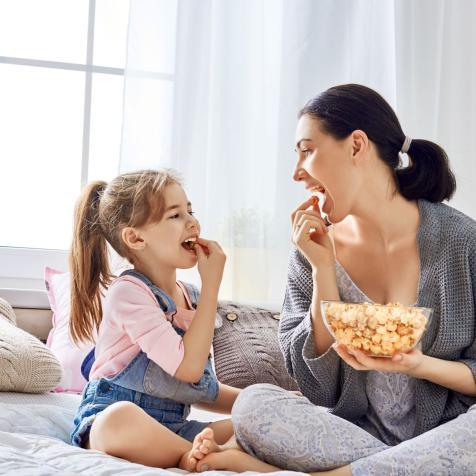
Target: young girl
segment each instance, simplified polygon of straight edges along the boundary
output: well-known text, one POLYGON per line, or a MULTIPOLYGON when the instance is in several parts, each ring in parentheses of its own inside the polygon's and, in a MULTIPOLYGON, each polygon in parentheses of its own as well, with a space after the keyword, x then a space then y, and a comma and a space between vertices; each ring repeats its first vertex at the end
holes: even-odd
MULTIPOLYGON (((218 446, 227 442, 231 447, 233 431, 230 420, 204 423, 187 419, 191 404, 200 403, 210 410, 229 413, 240 390, 218 383, 210 362, 210 351, 214 330, 218 293, 226 257, 218 243, 200 238, 200 226, 178 179, 169 171, 146 170, 120 175, 108 184, 101 181, 90 183, 84 190, 76 206, 74 236, 70 257, 72 285, 71 334, 76 341, 91 340, 97 330, 95 360, 75 420, 71 440, 74 445, 97 450, 138 463, 159 467, 176 467, 195 472, 198 461, 210 452, 218 453, 232 461, 238 451, 218 446), (120 255, 128 259, 134 267, 113 280, 108 261, 108 244, 120 255), (194 286, 176 281, 176 268, 190 268, 198 264, 202 284, 200 295, 194 286)), ((251 460, 250 456, 241 453, 241 463, 251 460)), ((202 461, 201 470, 208 468, 202 461)))

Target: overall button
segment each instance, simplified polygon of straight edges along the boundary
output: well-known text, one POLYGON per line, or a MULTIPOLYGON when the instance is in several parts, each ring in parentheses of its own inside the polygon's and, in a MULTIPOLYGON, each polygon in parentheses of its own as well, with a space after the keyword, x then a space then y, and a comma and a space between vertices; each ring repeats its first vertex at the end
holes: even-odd
POLYGON ((227 320, 231 321, 235 321, 238 317, 236 313, 228 313, 226 316, 227 320))

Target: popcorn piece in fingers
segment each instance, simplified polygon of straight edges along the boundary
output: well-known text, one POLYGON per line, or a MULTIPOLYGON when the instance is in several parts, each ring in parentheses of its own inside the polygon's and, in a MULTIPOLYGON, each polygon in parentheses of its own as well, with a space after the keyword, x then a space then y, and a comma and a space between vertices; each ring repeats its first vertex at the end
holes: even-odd
POLYGON ((316 195, 312 195, 312 207, 313 211, 319 211, 319 200, 317 196, 316 195))

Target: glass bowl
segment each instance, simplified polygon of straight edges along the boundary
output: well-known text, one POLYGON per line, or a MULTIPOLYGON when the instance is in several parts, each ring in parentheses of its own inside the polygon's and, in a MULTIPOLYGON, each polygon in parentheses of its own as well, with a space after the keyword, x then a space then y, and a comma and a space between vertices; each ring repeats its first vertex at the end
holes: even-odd
POLYGON ((428 325, 433 309, 422 307, 410 307, 392 303, 388 305, 364 303, 347 303, 339 301, 324 301, 320 303, 323 320, 329 332, 335 339, 337 343, 346 345, 349 350, 359 350, 370 356, 379 357, 391 357, 396 353, 407 352, 418 345, 428 325))

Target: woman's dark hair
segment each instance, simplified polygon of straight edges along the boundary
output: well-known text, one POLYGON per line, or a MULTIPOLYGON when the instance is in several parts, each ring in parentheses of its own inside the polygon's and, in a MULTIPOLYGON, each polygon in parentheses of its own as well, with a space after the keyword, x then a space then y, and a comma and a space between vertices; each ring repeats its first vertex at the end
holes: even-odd
POLYGON ((406 199, 417 199, 422 198, 435 203, 450 199, 456 188, 455 176, 450 168, 446 152, 438 145, 430 141, 419 139, 413 139, 407 152, 410 159, 408 166, 401 169, 399 153, 405 140, 405 135, 394 111, 384 98, 370 88, 356 84, 346 84, 330 88, 309 101, 299 113, 298 117, 308 115, 317 119, 324 132, 339 140, 348 137, 354 130, 362 130, 375 145, 381 158, 393 172, 400 192, 406 199))

